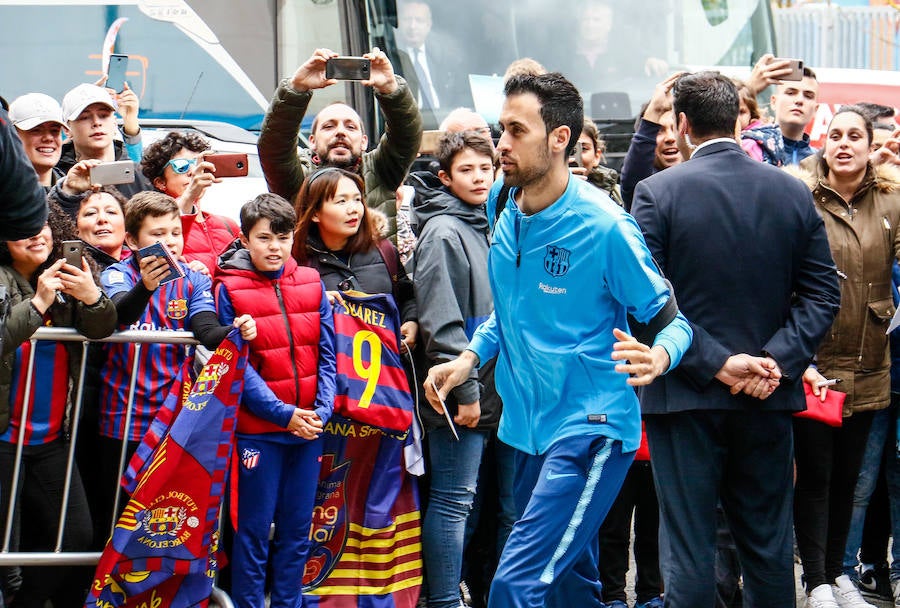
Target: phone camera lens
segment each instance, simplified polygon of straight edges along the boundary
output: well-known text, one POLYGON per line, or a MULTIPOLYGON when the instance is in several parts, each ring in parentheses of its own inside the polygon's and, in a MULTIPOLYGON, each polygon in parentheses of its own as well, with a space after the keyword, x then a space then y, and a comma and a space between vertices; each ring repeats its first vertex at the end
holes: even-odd
POLYGON ((238 161, 236 164, 236 165, 238 169, 242 169, 244 168, 244 164, 242 161, 238 161))

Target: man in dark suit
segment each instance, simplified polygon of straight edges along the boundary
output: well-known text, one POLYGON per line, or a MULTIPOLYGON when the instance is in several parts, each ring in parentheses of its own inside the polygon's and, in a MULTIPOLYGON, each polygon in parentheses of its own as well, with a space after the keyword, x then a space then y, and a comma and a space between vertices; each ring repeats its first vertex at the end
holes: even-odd
POLYGON ((804 409, 803 375, 840 305, 837 277, 822 220, 815 211, 809 190, 798 180, 773 167, 751 160, 734 140, 739 95, 730 80, 713 71, 683 76, 674 86, 674 113, 685 158, 696 144, 691 160, 645 179, 637 186, 632 210, 658 263, 674 286, 680 308, 691 323, 695 338, 677 370, 642 390, 641 399, 661 510, 661 558, 667 607, 712 608, 715 596, 714 563, 717 502, 721 502, 735 539, 744 573, 744 605, 750 607, 793 608, 795 600, 792 554, 792 413, 804 409))
POLYGON ((401 74, 406 78, 423 116, 426 128, 434 129, 447 113, 461 105, 471 105, 467 75, 460 67, 462 54, 454 41, 432 30, 432 16, 430 6, 424 1, 415 0, 398 3, 398 57, 401 74))

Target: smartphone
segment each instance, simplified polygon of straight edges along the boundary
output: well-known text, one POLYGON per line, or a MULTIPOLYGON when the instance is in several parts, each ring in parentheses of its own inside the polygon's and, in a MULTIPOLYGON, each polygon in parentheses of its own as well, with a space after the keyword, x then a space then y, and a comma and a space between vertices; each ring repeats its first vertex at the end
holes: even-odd
POLYGON ((784 81, 801 81, 803 78, 803 60, 780 58, 775 58, 774 61, 789 61, 791 70, 790 74, 781 78, 784 81))
POLYGON ((203 160, 212 163, 215 167, 215 177, 242 177, 248 175, 248 156, 244 153, 222 153, 220 154, 212 154, 204 156, 203 160))
POLYGON ((107 72, 108 77, 104 86, 113 90, 117 93, 123 92, 126 79, 126 72, 128 65, 128 55, 120 54, 111 54, 107 72))
POLYGON ((440 130, 424 130, 422 133, 422 137, 419 152, 421 154, 427 154, 432 155, 436 154, 439 140, 443 136, 445 132, 440 130))
POLYGON ((129 160, 102 163, 90 169, 90 180, 92 184, 107 185, 111 185, 131 183, 135 182, 135 166, 133 161, 129 160))
POLYGON ((569 167, 576 167, 583 168, 584 166, 582 154, 582 147, 581 143, 576 143, 572 154, 569 158, 568 163, 569 167))
POLYGON ((327 60, 325 72, 328 79, 347 80, 368 80, 370 77, 370 60, 362 57, 345 57, 335 57, 327 60))
POLYGON ((62 242, 63 253, 67 264, 75 267, 81 269, 82 265, 83 247, 83 242, 79 240, 66 240, 62 242))

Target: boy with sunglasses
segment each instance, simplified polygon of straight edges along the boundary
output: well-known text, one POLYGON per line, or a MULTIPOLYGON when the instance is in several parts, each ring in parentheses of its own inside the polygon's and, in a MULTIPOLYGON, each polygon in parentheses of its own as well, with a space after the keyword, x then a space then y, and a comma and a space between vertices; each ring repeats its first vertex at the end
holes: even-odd
POLYGON ((201 200, 209 186, 220 181, 214 174, 215 168, 213 164, 203 159, 203 154, 210 150, 210 143, 199 134, 187 132, 171 132, 164 138, 147 147, 141 163, 141 171, 154 188, 176 199, 180 211, 184 241, 184 258, 189 262, 200 261, 212 273, 216 267, 218 256, 241 234, 234 220, 202 211, 201 200))

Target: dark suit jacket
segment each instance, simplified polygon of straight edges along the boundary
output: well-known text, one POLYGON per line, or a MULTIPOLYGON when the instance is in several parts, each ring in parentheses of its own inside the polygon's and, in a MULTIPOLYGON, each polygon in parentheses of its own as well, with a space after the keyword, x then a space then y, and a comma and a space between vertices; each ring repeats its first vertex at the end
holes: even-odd
POLYGON ((648 247, 673 285, 681 309, 694 330, 693 341, 677 369, 641 390, 642 412, 659 413, 701 409, 802 410, 805 404, 800 379, 841 304, 836 272, 823 222, 815 210, 810 190, 797 179, 769 165, 751 160, 736 142, 716 142, 699 150, 691 160, 642 180, 636 188, 632 211, 643 231, 648 247), (727 387, 713 377, 731 354, 772 355, 785 375, 780 387, 763 402, 745 395, 731 396, 727 387))
MULTIPOLYGON (((450 43, 441 44, 434 35, 430 35, 425 47, 429 73, 441 108, 435 112, 435 116, 440 119, 455 108, 462 106, 471 107, 472 101, 468 79, 468 74, 461 69, 460 54, 453 50, 454 45, 450 43)), ((400 72, 406 79, 414 96, 418 101, 419 82, 412 61, 404 47, 400 47, 398 54, 400 66, 400 72)))

